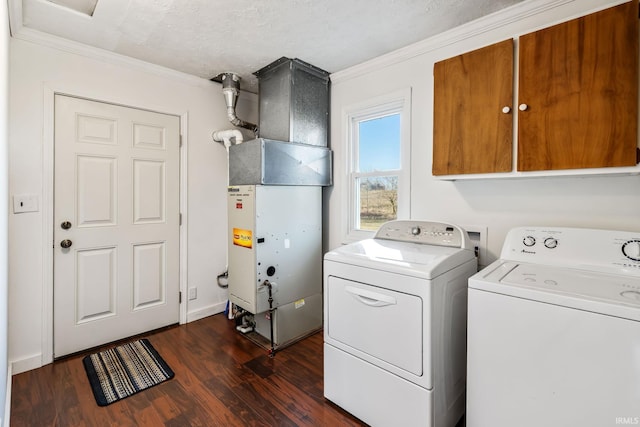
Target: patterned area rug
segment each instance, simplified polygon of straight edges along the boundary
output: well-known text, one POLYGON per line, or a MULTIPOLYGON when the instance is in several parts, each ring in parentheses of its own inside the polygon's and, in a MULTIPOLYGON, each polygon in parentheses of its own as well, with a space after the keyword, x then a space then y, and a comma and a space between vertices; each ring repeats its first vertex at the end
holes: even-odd
POLYGON ((105 406, 144 390, 174 377, 174 373, 150 343, 147 339, 141 339, 104 351, 92 354, 83 358, 83 363, 98 405, 105 406))

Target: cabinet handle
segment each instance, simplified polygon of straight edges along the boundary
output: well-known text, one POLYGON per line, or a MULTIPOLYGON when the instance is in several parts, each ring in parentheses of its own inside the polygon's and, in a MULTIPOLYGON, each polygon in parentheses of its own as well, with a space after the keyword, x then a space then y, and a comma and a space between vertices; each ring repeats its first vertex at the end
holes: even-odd
POLYGON ((528 109, 528 105, 523 103, 519 105, 519 110, 522 111, 526 111, 528 109))
POLYGON ((511 108, 508 106, 506 106, 502 108, 502 112, 505 114, 507 114, 511 112, 511 108))

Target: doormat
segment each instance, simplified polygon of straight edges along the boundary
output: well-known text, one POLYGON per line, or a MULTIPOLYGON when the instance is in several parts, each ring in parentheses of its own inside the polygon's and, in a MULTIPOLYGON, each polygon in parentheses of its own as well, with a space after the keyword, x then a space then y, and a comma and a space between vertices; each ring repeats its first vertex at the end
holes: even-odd
POLYGON ((83 363, 96 401, 99 406, 105 406, 173 378, 175 374, 150 343, 147 339, 141 339, 107 350, 83 357, 83 363))

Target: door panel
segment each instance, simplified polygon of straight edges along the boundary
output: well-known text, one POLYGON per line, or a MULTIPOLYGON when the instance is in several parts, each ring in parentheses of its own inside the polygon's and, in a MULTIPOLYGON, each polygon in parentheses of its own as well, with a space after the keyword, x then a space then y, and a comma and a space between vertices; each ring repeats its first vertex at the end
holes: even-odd
POLYGON ((54 315, 54 356, 58 357, 178 322, 179 318, 179 117, 64 96, 56 95, 55 102, 54 315), (71 223, 71 227, 61 227, 64 221, 71 223), (64 240, 68 248, 61 247, 64 240))
POLYGON ((165 162, 161 161, 139 160, 134 160, 133 168, 134 174, 134 223, 138 224, 156 222, 164 222, 165 216, 164 195, 166 191, 165 186, 165 162))
POLYGON ((82 114, 78 114, 77 119, 77 125, 78 139, 80 142, 104 144, 116 145, 117 141, 117 122, 116 120, 104 117, 92 116, 82 114))
POLYGON ((636 164, 638 109, 638 1, 633 1, 522 36, 519 41, 519 104, 529 106, 518 114, 518 171, 529 171, 632 166, 636 164))
POLYGON ((162 127, 145 124, 135 123, 133 124, 134 136, 134 146, 138 148, 158 149, 161 150, 165 149, 165 129, 162 127))
POLYGON ((83 250, 76 253, 77 274, 76 309, 78 323, 83 323, 116 314, 115 307, 116 286, 115 273, 116 247, 83 250))
POLYGON ((503 112, 503 107, 511 107, 513 94, 513 40, 509 39, 480 49, 438 62, 434 66, 434 112, 433 175, 505 172, 512 171, 513 114, 503 112))
POLYGON ((151 306, 165 303, 165 288, 166 280, 164 272, 166 271, 165 264, 165 246, 164 242, 147 244, 139 244, 134 246, 133 259, 134 280, 133 285, 134 302, 133 309, 137 310, 151 306))
POLYGON ((99 225, 111 226, 116 225, 116 211, 117 189, 116 184, 117 162, 115 158, 88 156, 77 156, 77 185, 78 193, 76 198, 77 202, 77 209, 78 227, 93 227, 99 225))

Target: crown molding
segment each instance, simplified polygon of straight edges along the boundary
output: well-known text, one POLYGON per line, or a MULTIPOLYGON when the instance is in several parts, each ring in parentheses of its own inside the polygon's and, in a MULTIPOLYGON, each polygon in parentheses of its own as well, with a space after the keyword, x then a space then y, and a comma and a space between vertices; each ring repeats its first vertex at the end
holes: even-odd
POLYGON ((9 27, 11 36, 15 36, 22 28, 22 0, 7 0, 8 11, 9 23, 9 27))
MULTIPOLYGON (((514 5, 455 28, 439 34, 354 66, 331 74, 332 83, 339 83, 410 59, 474 37, 490 32, 494 30, 543 13, 569 3, 573 3, 585 0, 532 0, 520 2, 514 5)), ((627 0, 611 1, 607 7, 626 2, 627 0)))
MULTIPOLYGON (((221 83, 159 65, 140 60, 103 49, 91 46, 29 28, 23 25, 22 0, 8 0, 9 26, 12 38, 55 49, 64 52, 79 55, 87 58, 121 66, 175 80, 179 80, 186 84, 199 87, 221 86, 221 83)), ((248 90, 244 90, 239 93, 239 99, 255 102, 258 95, 248 90)))
POLYGON ((64 52, 79 55, 84 57, 149 73, 168 78, 181 80, 183 82, 194 86, 207 87, 221 84, 206 79, 133 58, 102 49, 80 43, 42 32, 22 26, 18 31, 12 34, 13 38, 51 48, 64 52))
POLYGON ((12 38, 25 41, 93 59, 131 68, 165 77, 181 80, 192 85, 201 86, 209 86, 216 83, 202 78, 136 59, 62 38, 25 27, 23 23, 22 0, 8 0, 9 27, 12 38))

